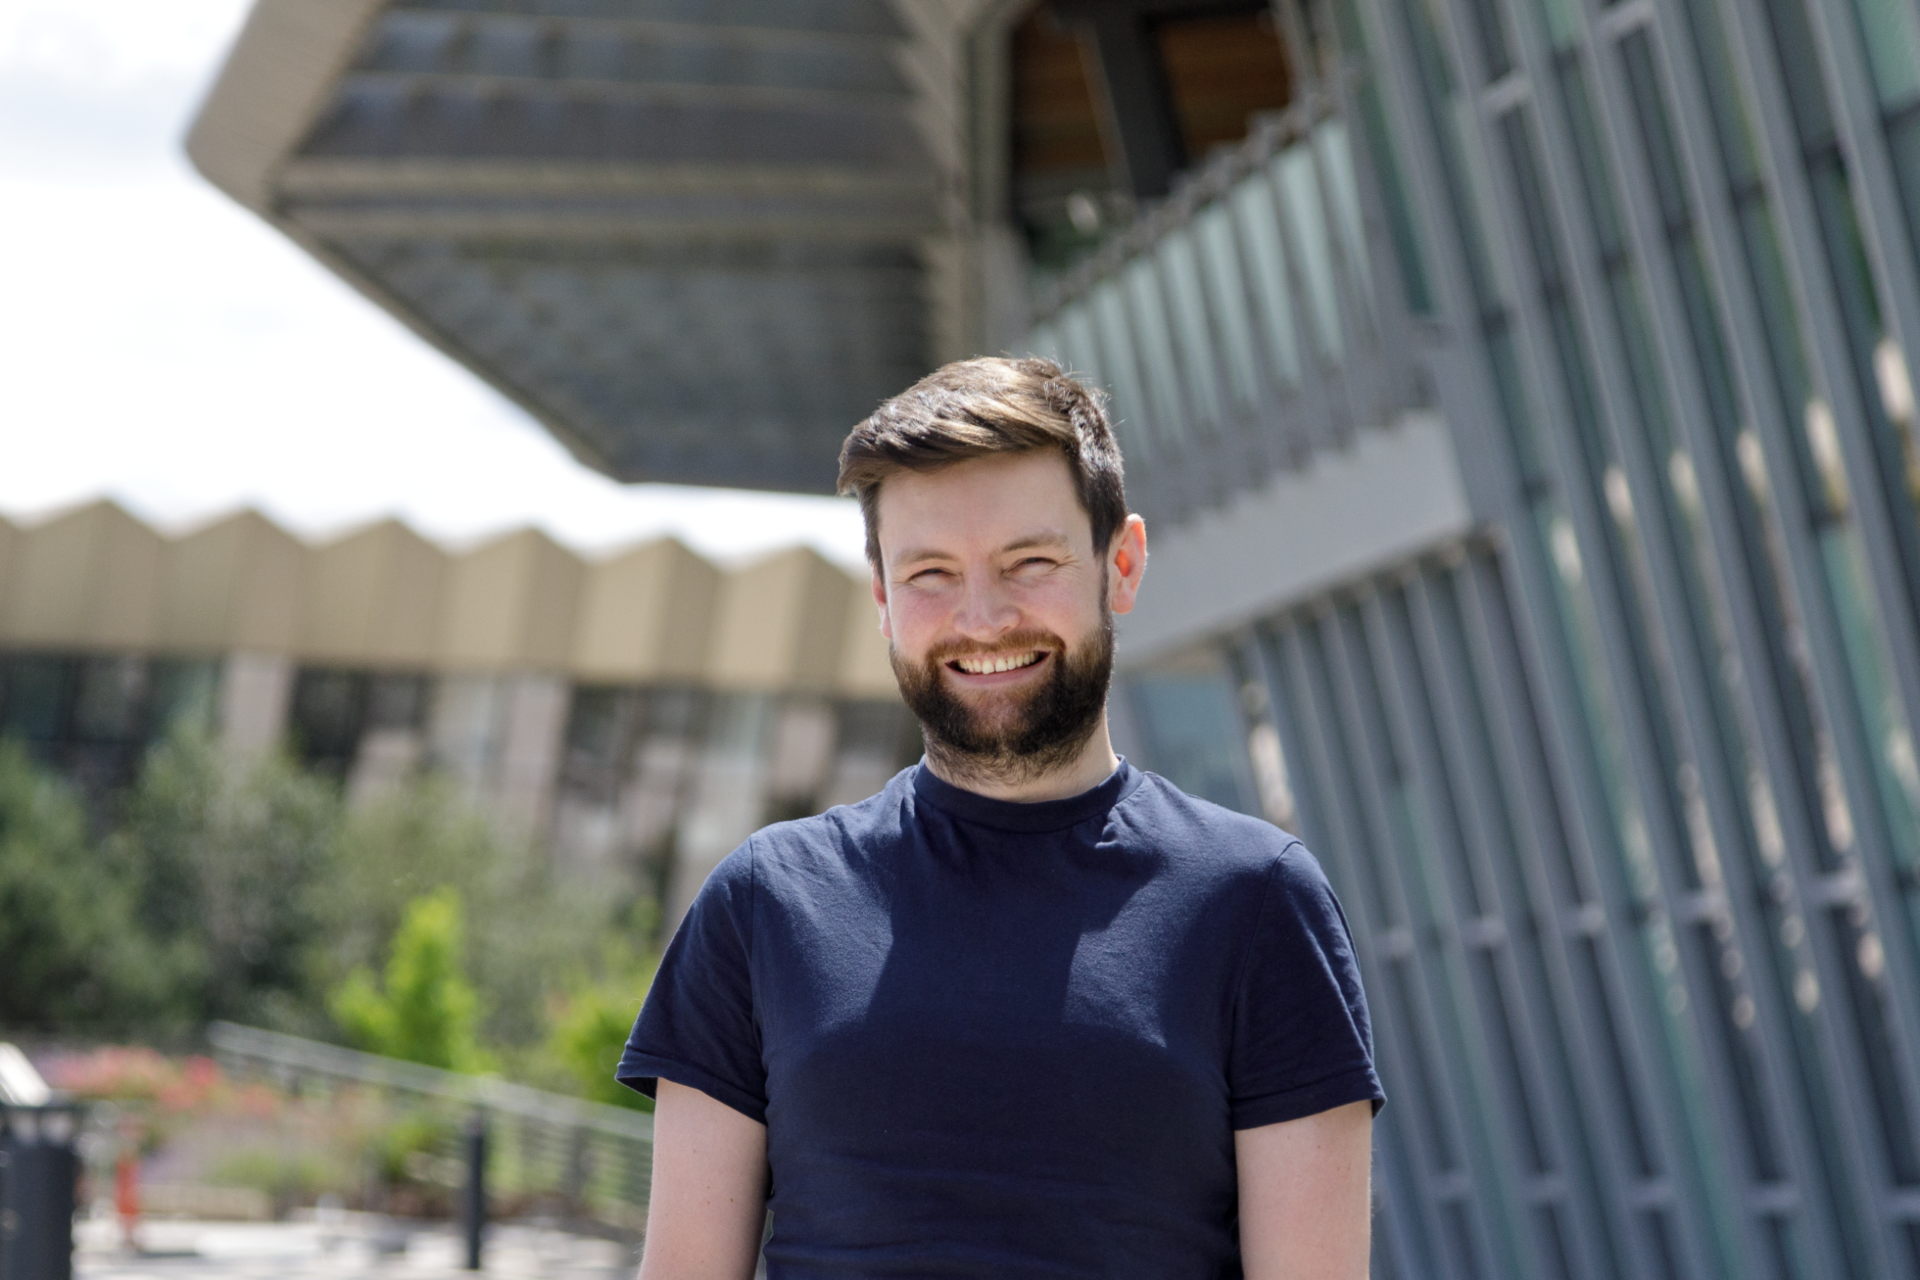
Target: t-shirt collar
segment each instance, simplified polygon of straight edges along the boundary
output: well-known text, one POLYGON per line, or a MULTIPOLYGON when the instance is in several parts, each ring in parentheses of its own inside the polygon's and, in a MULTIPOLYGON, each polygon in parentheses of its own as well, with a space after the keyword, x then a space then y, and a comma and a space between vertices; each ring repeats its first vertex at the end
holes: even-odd
POLYGON ((937 777, 923 758, 915 767, 913 783, 917 799, 962 820, 1008 831, 1035 832, 1063 830, 1103 814, 1139 786, 1142 774, 1122 757, 1119 766, 1100 784, 1075 796, 1039 802, 1016 802, 996 799, 958 787, 937 777))

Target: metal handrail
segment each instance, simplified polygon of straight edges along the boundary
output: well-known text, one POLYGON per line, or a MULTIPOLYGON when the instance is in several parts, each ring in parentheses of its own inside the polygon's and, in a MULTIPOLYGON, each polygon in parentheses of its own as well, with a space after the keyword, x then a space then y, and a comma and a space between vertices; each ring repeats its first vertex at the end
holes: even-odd
POLYGON ((294 1074, 310 1074, 431 1096, 564 1127, 595 1131, 622 1138, 650 1142, 653 1136, 652 1115, 556 1094, 486 1076, 470 1075, 366 1053, 286 1034, 217 1021, 208 1030, 209 1042, 224 1056, 260 1063, 294 1074))

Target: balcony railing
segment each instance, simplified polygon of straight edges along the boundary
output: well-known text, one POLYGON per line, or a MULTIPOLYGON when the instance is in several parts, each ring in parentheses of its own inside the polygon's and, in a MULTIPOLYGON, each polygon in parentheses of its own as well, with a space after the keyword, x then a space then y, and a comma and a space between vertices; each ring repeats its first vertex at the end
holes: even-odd
POLYGON ((1218 152, 1169 196, 1042 292, 1026 345, 1108 390, 1128 468, 1134 505, 1159 519, 1175 521, 1263 482, 1274 470, 1298 467, 1316 449, 1341 447, 1357 428, 1383 425, 1418 399, 1409 317, 1381 239, 1371 181, 1332 97, 1315 92, 1281 113, 1260 117, 1243 143, 1218 152))

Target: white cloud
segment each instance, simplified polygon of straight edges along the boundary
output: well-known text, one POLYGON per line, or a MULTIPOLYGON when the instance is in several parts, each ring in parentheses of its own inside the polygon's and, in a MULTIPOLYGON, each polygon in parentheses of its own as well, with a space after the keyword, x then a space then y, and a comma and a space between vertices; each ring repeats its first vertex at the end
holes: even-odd
POLYGON ((108 492, 148 518, 178 522, 251 502, 306 533, 393 513, 442 538, 463 539, 529 522, 589 551, 670 531, 710 554, 733 558, 802 540, 849 564, 861 556, 858 513, 840 500, 657 486, 621 486, 579 465, 522 413, 187 170, 177 142, 247 7, 243 0, 0 0, 0 332, 0 510, 23 513, 108 492))

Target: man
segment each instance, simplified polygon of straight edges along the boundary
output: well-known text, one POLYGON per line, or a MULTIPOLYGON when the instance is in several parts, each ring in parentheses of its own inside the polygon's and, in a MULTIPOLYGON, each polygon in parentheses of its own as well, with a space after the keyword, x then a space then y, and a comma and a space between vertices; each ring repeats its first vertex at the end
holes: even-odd
POLYGON ((1350 937, 1323 875, 1300 843, 1264 823, 1194 799, 1115 756, 1105 717, 1114 614, 1132 609, 1147 564, 1144 524, 1126 510, 1119 454, 1099 401, 1049 361, 985 359, 949 365, 886 404, 847 437, 840 484, 862 503, 875 602, 903 697, 921 722, 927 755, 867 802, 759 831, 711 875, 667 952, 619 1067, 619 1079, 656 1097, 655 1171, 642 1280, 751 1276, 770 1206, 770 1277, 1058 1276, 1358 1280, 1367 1274, 1370 1118, 1382 1099, 1350 937))

